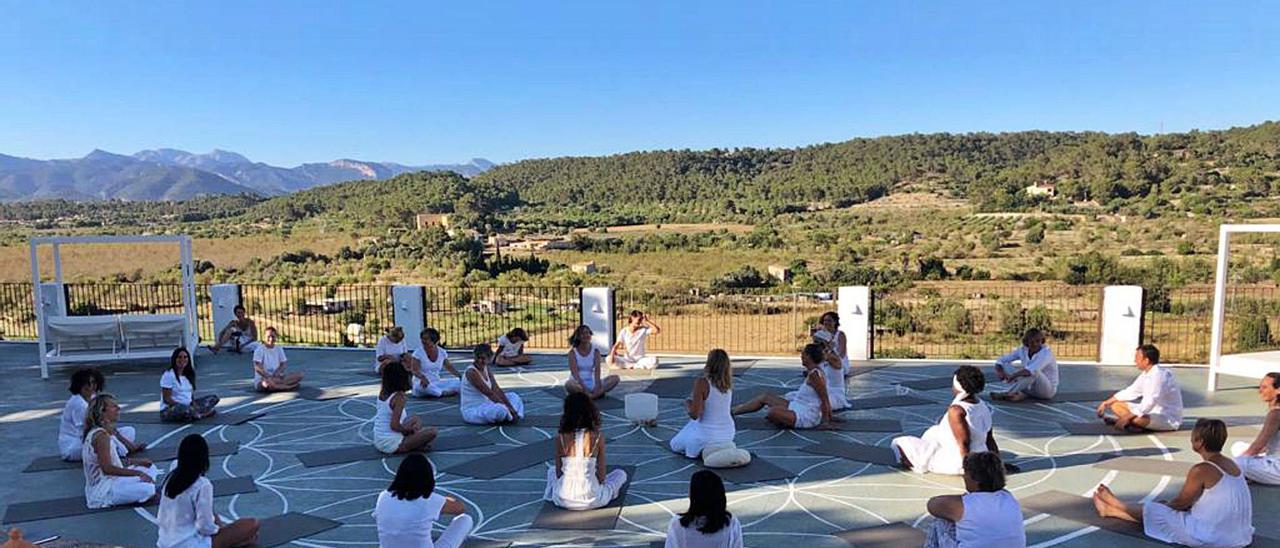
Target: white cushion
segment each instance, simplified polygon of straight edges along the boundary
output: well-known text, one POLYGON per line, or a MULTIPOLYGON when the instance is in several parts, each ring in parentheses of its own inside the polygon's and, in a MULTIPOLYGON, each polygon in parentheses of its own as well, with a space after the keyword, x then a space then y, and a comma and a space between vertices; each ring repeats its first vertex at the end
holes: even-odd
POLYGON ((747 450, 737 448, 733 442, 709 443, 703 448, 702 457, 704 466, 711 468, 728 468, 744 466, 750 463, 751 455, 747 450))
POLYGON ((657 395, 648 393, 635 393, 626 395, 624 400, 625 414, 628 420, 639 422, 652 421, 657 419, 659 399, 657 395))

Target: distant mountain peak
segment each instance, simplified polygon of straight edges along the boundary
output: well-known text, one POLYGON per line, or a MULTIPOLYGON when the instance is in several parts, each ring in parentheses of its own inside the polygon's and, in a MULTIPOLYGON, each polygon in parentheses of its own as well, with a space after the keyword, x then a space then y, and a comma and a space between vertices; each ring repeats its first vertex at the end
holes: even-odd
POLYGON ((87 154, 81 159, 86 160, 110 160, 131 159, 127 156, 121 155, 113 153, 100 149, 95 149, 87 154))

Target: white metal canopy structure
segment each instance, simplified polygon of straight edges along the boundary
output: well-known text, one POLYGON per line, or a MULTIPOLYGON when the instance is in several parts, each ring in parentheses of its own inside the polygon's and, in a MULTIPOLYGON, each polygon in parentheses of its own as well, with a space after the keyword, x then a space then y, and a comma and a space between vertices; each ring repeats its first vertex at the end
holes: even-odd
POLYGON ((193 351, 198 338, 193 261, 192 239, 186 235, 158 235, 154 236, 68 236, 34 237, 29 240, 33 293, 39 341, 38 346, 42 378, 48 379, 50 363, 110 361, 125 359, 152 359, 168 357, 176 346, 181 345, 193 351), (182 315, 165 314, 94 316, 67 316, 62 292, 63 280, 61 248, 65 245, 94 244, 166 244, 178 244, 180 254, 182 315), (54 270, 52 285, 42 279, 39 248, 51 245, 54 270))
POLYGON ((1229 260, 1229 243, 1231 234, 1254 233, 1280 233, 1280 224, 1225 224, 1220 226, 1217 256, 1209 364, 1210 368, 1207 391, 1215 392, 1219 374, 1226 374, 1254 378, 1260 378, 1270 371, 1280 370, 1280 351, 1258 352, 1222 355, 1222 342, 1224 335, 1227 271, 1229 260))

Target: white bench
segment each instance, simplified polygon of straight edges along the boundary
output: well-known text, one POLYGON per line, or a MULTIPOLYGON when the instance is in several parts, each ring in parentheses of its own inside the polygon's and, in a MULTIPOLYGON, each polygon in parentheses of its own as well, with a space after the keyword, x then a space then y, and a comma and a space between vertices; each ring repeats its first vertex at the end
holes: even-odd
POLYGON ((166 358, 187 339, 186 320, 182 315, 113 315, 109 316, 62 316, 45 318, 45 333, 48 346, 46 356, 47 362, 82 362, 112 360, 166 358))

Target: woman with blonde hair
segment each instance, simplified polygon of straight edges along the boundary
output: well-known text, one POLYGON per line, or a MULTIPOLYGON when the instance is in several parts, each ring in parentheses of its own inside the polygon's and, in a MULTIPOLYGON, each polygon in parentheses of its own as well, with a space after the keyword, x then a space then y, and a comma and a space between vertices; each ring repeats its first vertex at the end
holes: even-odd
POLYGON ((85 497, 88 508, 94 509, 152 501, 158 497, 155 479, 160 473, 150 460, 144 459, 121 459, 122 448, 115 429, 120 411, 118 403, 112 395, 105 393, 98 393, 90 404, 85 417, 82 452, 83 469, 85 477, 85 497))
POLYGON ((733 443, 736 432, 734 421, 731 414, 732 400, 732 369, 729 355, 723 349, 714 349, 708 355, 702 376, 695 380, 690 398, 684 401, 690 420, 670 442, 671 449, 690 458, 698 458, 709 444, 733 443))

